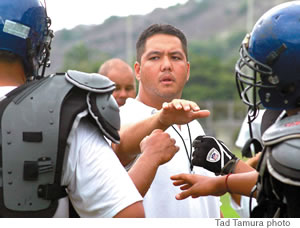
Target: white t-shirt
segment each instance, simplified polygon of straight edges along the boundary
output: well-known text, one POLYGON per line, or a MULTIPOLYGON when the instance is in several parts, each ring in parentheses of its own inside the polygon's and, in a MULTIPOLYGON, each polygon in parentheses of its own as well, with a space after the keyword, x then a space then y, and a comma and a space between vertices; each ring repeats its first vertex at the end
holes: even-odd
MULTIPOLYGON (((146 217, 165 218, 220 218, 220 205, 221 205, 219 197, 207 196, 209 197, 200 197, 195 199, 189 198, 179 201, 175 199, 175 195, 182 191, 177 187, 175 187, 170 179, 171 175, 190 172, 190 165, 184 145, 180 137, 173 128, 169 127, 166 131, 168 133, 176 140, 176 145, 180 147, 180 149, 170 161, 159 167, 150 188, 144 198, 144 205, 146 217)), ((120 108, 121 124, 135 123, 151 116, 156 110, 132 98, 128 98, 125 105, 120 108)), ((204 133, 202 128, 198 121, 194 120, 189 124, 191 135, 191 140, 204 133)), ((190 155, 190 142, 188 130, 186 125, 181 125, 181 131, 177 126, 173 125, 182 136, 187 147, 188 152, 190 155)), ((194 173, 209 176, 214 176, 213 173, 200 167, 194 167, 194 173)))
MULTIPOLYGON (((95 126, 85 119, 82 119, 78 127, 74 132, 74 137, 71 139, 68 152, 65 155, 62 177, 62 185, 67 185, 69 197, 78 213, 82 217, 112 217, 125 208, 134 203, 143 200, 135 187, 132 181, 114 153, 102 135, 95 126)), ((66 197, 59 201, 59 205, 56 213, 53 217, 64 217, 68 216, 68 202, 66 197)), ((0 86, 0 94, 5 94, 9 91, 0 86)))
MULTIPOLYGON (((230 203, 231 207, 238 213, 241 218, 249 218, 250 216, 249 206, 250 204, 250 197, 241 195, 240 201, 240 205, 236 204, 234 200, 231 197, 230 203)), ((252 197, 251 210, 254 209, 257 205, 257 201, 254 197, 253 199, 252 197)))
MULTIPOLYGON (((248 121, 248 117, 247 114, 242 124, 239 134, 235 143, 236 146, 240 148, 243 148, 244 145, 250 137, 249 126, 248 121)), ((253 137, 261 141, 261 125, 262 117, 264 113, 265 110, 260 110, 257 117, 256 118, 251 124, 252 129, 253 137)))
POLYGON ((5 98, 5 95, 9 93, 11 91, 17 87, 14 86, 1 86, 0 89, 0 101, 5 98))

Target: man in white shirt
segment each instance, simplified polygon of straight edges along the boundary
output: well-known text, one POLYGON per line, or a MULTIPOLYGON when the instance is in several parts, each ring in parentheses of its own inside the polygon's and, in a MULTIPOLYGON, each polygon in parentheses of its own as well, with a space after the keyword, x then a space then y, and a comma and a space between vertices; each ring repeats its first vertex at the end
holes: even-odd
MULTIPOLYGON (((136 99, 127 99, 126 104, 120 108, 120 113, 122 126, 120 131, 121 139, 120 145, 113 145, 116 152, 123 165, 129 168, 134 162, 141 152, 139 148, 139 143, 145 136, 150 134, 155 129, 161 129, 168 133, 176 140, 176 144, 180 149, 170 161, 159 167, 151 186, 144 198, 144 202, 145 212, 147 217, 173 217, 177 218, 182 217, 186 218, 189 217, 197 218, 220 217, 220 202, 218 197, 207 197, 199 198, 199 200, 191 199, 179 202, 174 197, 178 191, 172 184, 170 180, 170 176, 177 173, 188 172, 200 173, 204 175, 214 175, 214 174, 200 167, 193 167, 191 163, 191 144, 194 138, 204 134, 203 129, 196 119, 207 117, 210 112, 200 109, 196 103, 181 99, 182 91, 185 84, 189 79, 190 67, 187 57, 187 46, 186 39, 183 33, 179 30, 170 25, 152 25, 145 30, 140 36, 137 42, 137 61, 134 66, 136 77, 139 82, 139 91, 136 99)), ((139 175, 146 176, 142 171, 139 175)))

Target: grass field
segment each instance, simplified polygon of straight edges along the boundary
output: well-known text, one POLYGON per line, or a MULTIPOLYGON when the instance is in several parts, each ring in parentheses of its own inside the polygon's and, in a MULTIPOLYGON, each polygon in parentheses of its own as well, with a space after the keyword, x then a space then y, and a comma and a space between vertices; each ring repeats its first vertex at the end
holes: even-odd
POLYGON ((227 218, 240 218, 240 216, 235 212, 236 211, 232 209, 230 205, 230 194, 228 193, 224 195, 221 197, 222 207, 221 205, 221 210, 223 214, 224 217, 227 218))

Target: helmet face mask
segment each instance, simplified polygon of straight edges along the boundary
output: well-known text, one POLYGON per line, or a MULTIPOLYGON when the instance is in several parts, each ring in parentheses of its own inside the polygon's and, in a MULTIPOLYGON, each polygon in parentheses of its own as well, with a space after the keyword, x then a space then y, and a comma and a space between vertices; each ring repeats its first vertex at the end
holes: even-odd
POLYGON ((240 50, 240 58, 237 62, 235 67, 236 75, 236 84, 240 97, 245 104, 249 107, 249 111, 248 116, 254 120, 258 113, 258 110, 261 104, 261 101, 259 96, 259 92, 261 88, 270 88, 268 87, 274 88, 274 86, 269 86, 262 83, 265 79, 273 74, 272 70, 270 67, 258 62, 248 54, 248 48, 250 35, 248 33, 242 43, 240 50))
POLYGON ((239 94, 244 103, 248 105, 251 110, 256 110, 260 104, 269 109, 286 110, 300 107, 300 22, 299 18, 300 12, 300 1, 295 1, 282 4, 266 12, 258 21, 255 25, 251 34, 246 36, 240 48, 240 58, 237 62, 235 67, 236 73, 236 81, 239 94))
POLYGON ((51 23, 50 19, 47 15, 44 7, 39 0, 0 0, 0 50, 8 51, 13 53, 21 58, 25 68, 25 73, 28 80, 44 76, 45 67, 49 65, 49 60, 51 41, 53 37, 53 33, 49 28, 51 23))

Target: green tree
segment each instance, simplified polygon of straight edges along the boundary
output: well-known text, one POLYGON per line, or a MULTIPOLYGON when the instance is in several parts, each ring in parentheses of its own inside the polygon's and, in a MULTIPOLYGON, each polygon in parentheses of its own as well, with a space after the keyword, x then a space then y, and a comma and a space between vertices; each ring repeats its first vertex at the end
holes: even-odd
POLYGON ((63 72, 69 69, 70 69, 87 72, 92 73, 97 72, 100 65, 106 60, 110 58, 108 54, 97 51, 89 48, 83 43, 79 43, 71 48, 69 51, 67 51, 64 57, 63 72))
POLYGON ((233 100, 237 93, 236 94, 234 75, 234 64, 232 60, 227 63, 222 62, 220 59, 214 57, 194 55, 190 57, 191 67, 191 73, 190 78, 185 88, 183 95, 184 98, 196 101, 211 100, 233 100))
POLYGON ((238 31, 231 33, 228 37, 222 38, 213 38, 209 40, 201 41, 191 41, 189 47, 189 60, 191 64, 191 73, 190 78, 183 92, 183 98, 193 100, 198 102, 210 100, 232 100, 239 99, 235 83, 235 73, 234 71, 235 63, 239 56, 238 49, 245 33, 244 31, 238 31))

